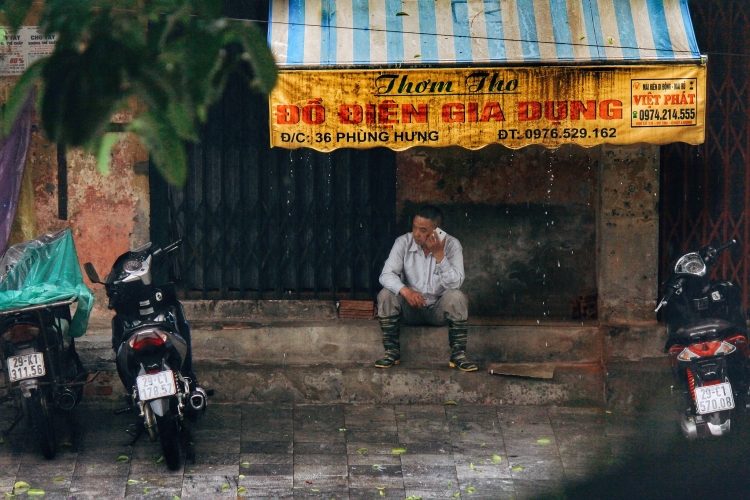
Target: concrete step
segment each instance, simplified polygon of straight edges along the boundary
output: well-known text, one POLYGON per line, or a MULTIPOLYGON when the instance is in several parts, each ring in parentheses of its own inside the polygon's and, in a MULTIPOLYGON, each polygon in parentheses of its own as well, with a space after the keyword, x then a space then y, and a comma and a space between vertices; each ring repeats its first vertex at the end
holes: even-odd
POLYGON ((655 358, 644 358, 636 361, 630 360, 608 360, 606 368, 606 405, 608 409, 622 413, 632 413, 653 412, 655 408, 668 407, 669 411, 673 411, 671 407, 674 398, 669 389, 674 383, 667 355, 655 358))
MULTIPOLYGON (((468 355, 481 366, 477 373, 464 373, 448 368, 449 350, 446 327, 402 327, 402 364, 389 370, 375 369, 372 364, 382 353, 381 335, 377 320, 322 319, 313 306, 311 318, 286 320, 267 315, 257 315, 252 318, 217 318, 205 314, 191 321, 195 364, 202 383, 217 390, 218 401, 359 402, 396 404, 413 402, 432 403, 449 400, 485 404, 563 404, 602 405, 604 400, 604 373, 600 366, 601 348, 597 327, 565 323, 498 325, 470 325, 468 355), (552 363, 556 372, 552 379, 544 380, 488 374, 486 365, 499 362, 552 363)), ((77 341, 77 348, 87 368, 104 372, 86 389, 89 396, 113 397, 123 393, 116 375, 110 341, 109 318, 93 317, 87 334, 77 341)))

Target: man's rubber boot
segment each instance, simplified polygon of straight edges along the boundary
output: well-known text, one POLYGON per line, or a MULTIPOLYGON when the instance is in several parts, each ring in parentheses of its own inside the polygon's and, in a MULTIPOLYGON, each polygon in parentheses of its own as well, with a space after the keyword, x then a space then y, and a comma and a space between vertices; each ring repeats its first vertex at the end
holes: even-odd
POLYGON ((400 358, 399 323, 400 316, 390 316, 392 317, 379 318, 385 352, 383 356, 375 362, 375 367, 380 368, 390 368, 391 366, 399 364, 400 358))
POLYGON ((476 365, 468 360, 465 354, 467 339, 468 321, 453 321, 449 322, 449 342, 452 352, 449 363, 450 368, 457 368, 462 371, 467 372, 475 371, 478 369, 476 365))

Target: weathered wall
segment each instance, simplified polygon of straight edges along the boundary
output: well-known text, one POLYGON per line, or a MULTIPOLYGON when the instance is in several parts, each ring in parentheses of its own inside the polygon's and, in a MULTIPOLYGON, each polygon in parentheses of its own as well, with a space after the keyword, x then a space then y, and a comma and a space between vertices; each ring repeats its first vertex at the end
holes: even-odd
POLYGON ((659 146, 604 147, 601 162, 599 226, 599 252, 597 261, 600 323, 608 325, 655 323, 654 307, 658 291, 658 238, 659 146))
MULTIPOLYGON (((97 171, 95 158, 77 149, 68 151, 68 219, 62 221, 58 216, 58 181, 57 148, 45 138, 37 116, 34 122, 31 146, 27 157, 26 174, 31 175, 36 218, 34 235, 55 231, 66 228, 71 228, 81 264, 88 261, 93 262, 101 274, 105 275, 117 256, 133 247, 149 241, 149 219, 150 215, 148 173, 148 153, 133 135, 128 135, 113 148, 109 175, 103 175, 97 171)), ((91 286, 96 295, 95 309, 97 314, 103 314, 106 309, 106 298, 101 287, 91 286)), ((0 91, 4 98, 15 80, 11 78, 2 78, 0 82, 0 91)))
POLYGON ((454 148, 416 148, 399 153, 397 158, 398 180, 397 201, 401 232, 410 231, 412 215, 420 205, 428 202, 439 206, 446 215, 445 230, 460 240, 464 248, 466 279, 462 289, 469 295, 471 315, 478 316, 535 318, 542 320, 549 317, 568 318, 570 311, 569 301, 584 290, 596 287, 595 247, 596 243, 596 206, 598 198, 599 148, 586 149, 570 145, 553 151, 534 146, 515 151, 494 145, 477 151, 454 148))

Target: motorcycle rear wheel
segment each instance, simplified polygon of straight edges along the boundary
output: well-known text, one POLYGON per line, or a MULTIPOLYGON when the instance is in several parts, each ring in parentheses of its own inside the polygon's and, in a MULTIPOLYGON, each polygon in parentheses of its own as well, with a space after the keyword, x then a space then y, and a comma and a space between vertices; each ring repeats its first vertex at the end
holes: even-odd
POLYGON ((176 470, 180 467, 181 463, 179 439, 179 428, 176 419, 169 413, 163 416, 156 415, 156 420, 161 444, 167 466, 169 470, 176 470))
POLYGON ((41 452, 46 459, 51 459, 55 457, 57 450, 57 439, 53 415, 47 404, 46 398, 38 390, 33 392, 28 401, 29 416, 34 430, 37 436, 41 452))

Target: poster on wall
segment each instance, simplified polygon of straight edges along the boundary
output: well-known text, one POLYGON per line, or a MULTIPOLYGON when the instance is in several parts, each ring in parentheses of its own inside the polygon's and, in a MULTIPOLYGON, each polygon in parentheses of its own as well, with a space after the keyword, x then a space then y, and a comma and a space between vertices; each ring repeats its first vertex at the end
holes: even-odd
POLYGON ((490 144, 500 144, 513 149, 535 144, 556 148, 564 144, 576 144, 587 147, 603 144, 624 145, 644 142, 656 145, 678 142, 701 144, 705 136, 706 65, 676 65, 622 66, 514 67, 446 69, 311 70, 280 72, 278 84, 269 97, 271 146, 292 149, 306 147, 325 152, 341 148, 387 147, 396 151, 415 146, 445 147, 455 145, 475 150, 490 144))
POLYGON ((13 76, 22 74, 34 61, 53 53, 56 41, 56 35, 48 36, 43 35, 38 26, 24 26, 14 33, 9 26, 0 28, 4 33, 5 44, 0 43, 0 76, 13 76))

